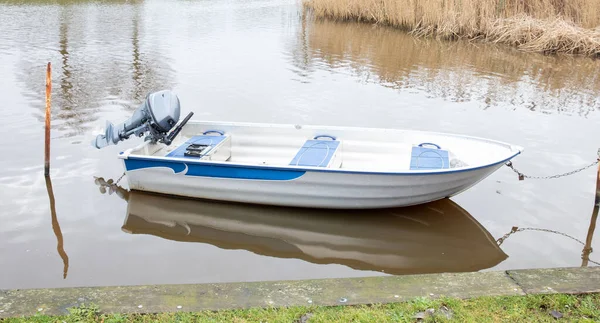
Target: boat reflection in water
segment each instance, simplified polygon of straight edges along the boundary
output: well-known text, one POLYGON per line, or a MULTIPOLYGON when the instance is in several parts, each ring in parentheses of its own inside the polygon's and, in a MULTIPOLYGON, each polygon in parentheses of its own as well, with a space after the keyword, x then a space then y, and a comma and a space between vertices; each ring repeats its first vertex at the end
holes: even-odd
POLYGON ((404 274, 476 271, 492 267, 506 259, 507 255, 499 248, 494 239, 469 213, 449 199, 412 207, 372 210, 327 210, 292 208, 242 204, 182 198, 136 191, 126 191, 111 182, 96 179, 104 193, 107 187, 128 202, 127 214, 122 230, 131 234, 147 234, 175 241, 206 243, 225 249, 244 249, 260 255, 283 258, 295 258, 318 264, 341 264, 355 269, 377 271, 395 275, 404 274))

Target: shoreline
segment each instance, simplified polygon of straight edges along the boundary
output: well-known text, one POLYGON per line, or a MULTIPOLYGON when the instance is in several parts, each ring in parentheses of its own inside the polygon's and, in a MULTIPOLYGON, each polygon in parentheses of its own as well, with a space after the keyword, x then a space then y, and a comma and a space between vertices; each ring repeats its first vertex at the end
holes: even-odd
POLYGON ((578 267, 572 268, 532 269, 462 273, 452 273, 373 277, 237 283, 128 286, 0 290, 0 319, 41 315, 69 315, 69 309, 94 304, 100 313, 143 314, 189 312, 299 306, 327 306, 389 304, 424 298, 435 300, 444 297, 459 299, 494 296, 519 296, 549 294, 568 294, 575 295, 600 293, 600 267, 578 267))

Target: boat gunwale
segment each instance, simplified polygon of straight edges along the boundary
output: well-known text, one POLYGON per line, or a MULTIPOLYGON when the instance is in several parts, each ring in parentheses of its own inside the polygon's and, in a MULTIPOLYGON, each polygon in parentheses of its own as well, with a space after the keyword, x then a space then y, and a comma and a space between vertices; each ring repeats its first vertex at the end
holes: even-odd
POLYGON ((178 164, 187 164, 213 166, 222 166, 234 168, 267 169, 277 171, 317 172, 352 174, 371 175, 385 175, 408 176, 433 175, 438 175, 451 174, 474 171, 487 168, 493 167, 509 161, 521 153, 517 152, 509 157, 493 163, 477 166, 458 168, 451 170, 446 169, 434 170, 420 170, 392 172, 386 171, 370 171, 346 169, 312 167, 306 166, 290 166, 262 165, 248 164, 229 162, 221 162, 198 160, 189 160, 182 158, 172 158, 153 156, 142 156, 134 155, 125 156, 121 155, 120 159, 127 160, 136 160, 155 161, 170 162, 178 164))
MULTIPOLYGON (((131 152, 142 148, 149 145, 151 142, 144 142, 137 146, 126 150, 119 153, 118 158, 125 160, 131 159, 136 160, 156 161, 169 162, 180 164, 187 164, 213 166, 222 166, 236 168, 262 169, 286 171, 339 173, 348 174, 379 175, 415 176, 426 175, 436 175, 451 174, 474 171, 487 168, 493 167, 506 162, 514 158, 522 153, 524 149, 520 146, 510 144, 505 142, 484 138, 458 134, 406 129, 374 128, 327 126, 303 125, 302 128, 336 130, 346 130, 380 132, 408 132, 459 138, 469 140, 474 140, 497 145, 504 146, 507 151, 513 152, 513 154, 506 158, 498 161, 482 165, 470 166, 453 169, 414 170, 390 172, 391 171, 369 171, 357 169, 327 168, 312 166, 270 165, 259 165, 247 163, 233 162, 227 161, 193 160, 182 158, 133 154, 131 152)), ((261 127, 280 128, 297 127, 297 125, 287 124, 249 123, 236 122, 200 121, 190 121, 187 125, 203 125, 210 126, 219 125, 224 126, 261 127)))

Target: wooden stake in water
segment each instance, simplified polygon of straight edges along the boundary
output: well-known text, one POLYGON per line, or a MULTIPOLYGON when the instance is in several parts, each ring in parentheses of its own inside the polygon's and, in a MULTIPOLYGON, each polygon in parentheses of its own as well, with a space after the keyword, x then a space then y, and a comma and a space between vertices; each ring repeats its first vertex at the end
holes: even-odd
POLYGON ((47 65, 46 78, 46 98, 45 121, 45 155, 44 172, 45 176, 49 176, 50 161, 50 130, 51 108, 51 64, 49 61, 47 65))
MULTIPOLYGON (((589 256, 592 251, 591 245, 593 236, 595 229, 599 211, 600 207, 600 164, 599 164, 597 173, 596 188, 595 202, 592 214, 591 220, 586 239, 585 246, 582 252, 582 267, 587 267, 589 260, 589 256)), ((598 152, 599 159, 600 157, 600 149, 598 152)))

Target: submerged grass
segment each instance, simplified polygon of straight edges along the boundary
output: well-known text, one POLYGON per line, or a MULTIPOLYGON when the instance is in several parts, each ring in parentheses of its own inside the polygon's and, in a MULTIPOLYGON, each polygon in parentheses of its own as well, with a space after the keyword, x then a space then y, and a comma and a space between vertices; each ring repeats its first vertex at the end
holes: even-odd
POLYGON ((115 322, 303 322, 416 322, 420 316, 424 322, 554 322, 558 318, 570 322, 596 322, 600 320, 600 294, 575 295, 554 294, 502 297, 482 297, 465 300, 450 298, 435 299, 419 298, 412 301, 382 305, 360 306, 314 307, 299 307, 212 311, 191 313, 131 314, 100 314, 95 306, 71 309, 71 314, 67 316, 53 317, 40 315, 26 318, 17 318, 5 320, 10 323, 31 322, 100 322, 106 323, 115 322))
POLYGON ((356 20, 398 27, 419 36, 434 36, 445 39, 466 38, 483 40, 513 45, 525 51, 578 54, 590 56, 600 56, 600 0, 479 0, 303 0, 305 7, 310 8, 316 17, 343 20, 356 20))

